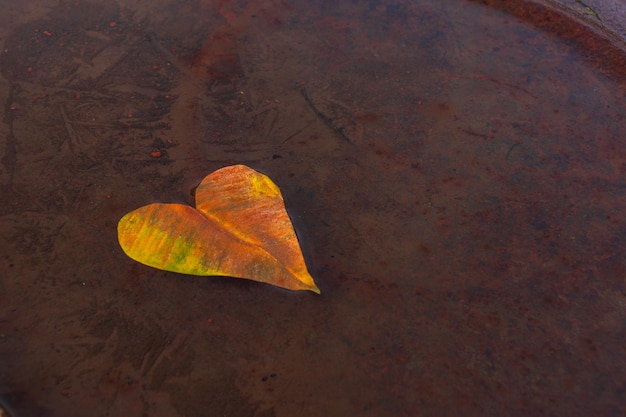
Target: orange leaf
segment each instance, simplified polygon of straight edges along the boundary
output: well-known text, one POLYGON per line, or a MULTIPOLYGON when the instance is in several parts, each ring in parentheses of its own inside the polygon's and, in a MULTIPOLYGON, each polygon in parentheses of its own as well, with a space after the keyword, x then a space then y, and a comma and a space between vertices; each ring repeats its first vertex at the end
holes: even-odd
POLYGON ((208 175, 196 189, 196 209, 183 204, 150 204, 126 214, 118 223, 118 240, 125 253, 131 258, 143 264, 167 271, 204 276, 216 275, 243 278, 264 282, 291 290, 308 290, 320 293, 307 269, 293 227, 286 211, 280 190, 268 177, 246 166, 236 165, 223 168, 208 175))

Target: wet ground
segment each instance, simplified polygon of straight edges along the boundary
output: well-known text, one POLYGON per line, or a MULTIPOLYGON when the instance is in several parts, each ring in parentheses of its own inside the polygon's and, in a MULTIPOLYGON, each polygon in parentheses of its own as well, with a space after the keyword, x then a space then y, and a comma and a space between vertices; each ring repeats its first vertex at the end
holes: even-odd
POLYGON ((580 25, 586 19, 616 20, 579 2, 569 2, 573 18, 534 3, 460 0, 310 1, 42 1, 5 2, 0 23, 0 98, 3 107, 0 159, 0 401, 12 416, 445 416, 618 416, 626 414, 626 114, 624 56, 613 33, 601 38, 602 25, 580 25), (127 259, 117 244, 116 223, 124 213, 151 202, 192 202, 192 190, 207 173, 240 162, 268 174, 281 188, 310 269, 323 294, 289 292, 252 281, 184 276, 150 269, 127 259))

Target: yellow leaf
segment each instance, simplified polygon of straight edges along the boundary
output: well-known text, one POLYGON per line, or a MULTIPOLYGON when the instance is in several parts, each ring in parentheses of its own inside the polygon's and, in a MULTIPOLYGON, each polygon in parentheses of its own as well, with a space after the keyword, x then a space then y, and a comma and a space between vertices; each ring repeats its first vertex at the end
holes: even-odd
POLYGON ((279 189, 268 177, 244 165, 235 165, 220 169, 206 176, 196 190, 196 208, 180 204, 150 204, 126 214, 118 223, 118 239, 121 247, 130 258, 149 266, 164 270, 193 275, 208 276, 215 275, 249 279, 264 282, 291 290, 308 290, 320 293, 307 269, 294 229, 285 208, 283 199, 279 189))

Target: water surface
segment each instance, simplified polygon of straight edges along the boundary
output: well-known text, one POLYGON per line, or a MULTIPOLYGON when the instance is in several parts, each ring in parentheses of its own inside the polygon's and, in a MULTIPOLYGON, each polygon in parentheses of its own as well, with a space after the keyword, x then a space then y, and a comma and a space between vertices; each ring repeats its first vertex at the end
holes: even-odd
POLYGON ((194 1, 58 2, 29 0, 5 6, 1 21, 0 92, 4 115, 0 130, 0 399, 13 416, 301 416, 615 416, 624 414, 626 315, 626 165, 623 54, 567 17, 519 1, 509 7, 457 0, 322 1, 194 1), (323 294, 293 293, 251 281, 184 276, 150 269, 127 259, 117 244, 116 223, 124 213, 151 202, 192 202, 192 190, 206 174, 224 166, 241 162, 267 174, 281 187, 310 270, 323 294))

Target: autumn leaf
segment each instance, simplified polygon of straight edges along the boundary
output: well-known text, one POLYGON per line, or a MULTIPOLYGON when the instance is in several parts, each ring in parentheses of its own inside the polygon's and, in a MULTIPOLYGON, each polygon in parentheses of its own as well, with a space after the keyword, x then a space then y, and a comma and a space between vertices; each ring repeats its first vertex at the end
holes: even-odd
POLYGON ((319 290, 308 271, 293 227, 285 208, 281 192, 270 178, 244 165, 235 165, 220 169, 206 176, 196 190, 196 208, 181 204, 152 204, 141 207, 123 216, 118 224, 118 239, 121 247, 129 257, 143 264, 163 270, 199 276, 227 276, 264 282, 291 290, 309 290, 320 294, 319 290))

